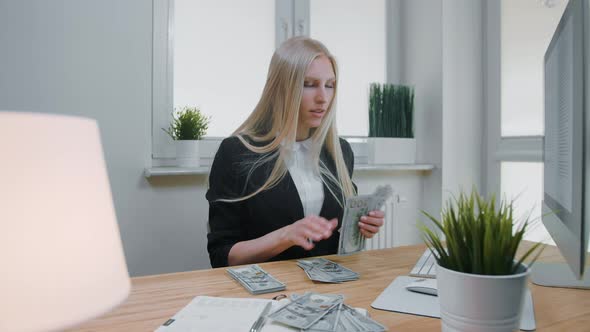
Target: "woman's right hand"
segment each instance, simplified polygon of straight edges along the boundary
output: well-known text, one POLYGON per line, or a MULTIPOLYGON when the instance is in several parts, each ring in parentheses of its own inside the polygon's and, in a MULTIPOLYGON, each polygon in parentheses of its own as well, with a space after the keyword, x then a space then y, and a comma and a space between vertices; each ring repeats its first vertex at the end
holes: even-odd
POLYGON ((337 217, 330 220, 317 216, 308 216, 290 225, 285 227, 285 232, 283 235, 285 239, 291 243, 291 245, 296 245, 302 247, 306 250, 310 250, 314 247, 314 243, 329 238, 338 224, 337 217))

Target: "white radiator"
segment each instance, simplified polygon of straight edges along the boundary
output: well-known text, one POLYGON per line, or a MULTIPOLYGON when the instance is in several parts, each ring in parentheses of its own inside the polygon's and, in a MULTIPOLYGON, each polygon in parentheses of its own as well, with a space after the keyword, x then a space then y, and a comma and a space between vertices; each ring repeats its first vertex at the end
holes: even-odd
POLYGON ((365 250, 381 249, 394 247, 394 200, 397 196, 394 192, 393 199, 388 200, 385 204, 384 213, 385 211, 385 217, 384 224, 380 230, 378 234, 371 239, 367 239, 365 243, 365 250))

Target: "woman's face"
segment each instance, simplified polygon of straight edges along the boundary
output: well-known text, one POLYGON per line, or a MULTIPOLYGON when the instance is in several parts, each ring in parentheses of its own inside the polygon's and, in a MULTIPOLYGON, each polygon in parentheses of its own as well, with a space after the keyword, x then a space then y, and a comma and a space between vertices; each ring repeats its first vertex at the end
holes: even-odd
POLYGON ((314 59, 307 69, 305 75, 303 91, 299 112, 297 135, 297 141, 308 139, 310 133, 310 129, 319 127, 323 119, 327 113, 328 108, 334 96, 335 80, 335 74, 330 60, 325 55, 320 55, 314 59))

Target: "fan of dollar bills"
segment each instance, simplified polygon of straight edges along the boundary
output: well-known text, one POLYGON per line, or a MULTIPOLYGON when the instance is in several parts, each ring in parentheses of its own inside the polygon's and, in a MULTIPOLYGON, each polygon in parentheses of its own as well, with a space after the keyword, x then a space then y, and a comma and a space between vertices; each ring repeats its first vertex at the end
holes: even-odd
POLYGON ((390 185, 378 186, 373 194, 367 195, 361 195, 350 197, 346 200, 339 240, 338 255, 347 255, 359 252, 365 248, 365 238, 360 232, 358 224, 362 216, 366 215, 371 211, 380 210, 388 199, 392 196, 393 191, 390 185))
POLYGON ((344 297, 340 295, 312 293, 308 292, 301 296, 294 294, 290 297, 292 301, 267 317, 282 324, 309 332, 314 331, 369 331, 378 332, 387 331, 386 327, 350 307, 344 303, 344 297))
POLYGON ((310 279, 316 281, 330 283, 338 283, 348 281, 359 280, 359 274, 349 269, 329 260, 322 258, 310 258, 312 259, 298 260, 297 265, 302 268, 310 279))
POLYGON ((235 268, 229 268, 226 270, 230 276, 240 283, 246 290, 255 295, 285 290, 286 286, 271 275, 255 264, 247 266, 235 268))

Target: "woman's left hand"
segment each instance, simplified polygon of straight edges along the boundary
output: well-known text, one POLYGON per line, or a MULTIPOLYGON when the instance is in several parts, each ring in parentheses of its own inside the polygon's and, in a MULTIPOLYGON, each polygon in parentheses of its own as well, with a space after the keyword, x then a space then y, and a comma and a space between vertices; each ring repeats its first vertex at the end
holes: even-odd
POLYGON ((380 228, 384 223, 384 219, 385 213, 379 209, 374 211, 370 211, 367 216, 362 216, 359 223, 359 227, 362 234, 367 238, 371 238, 378 233, 380 228))

